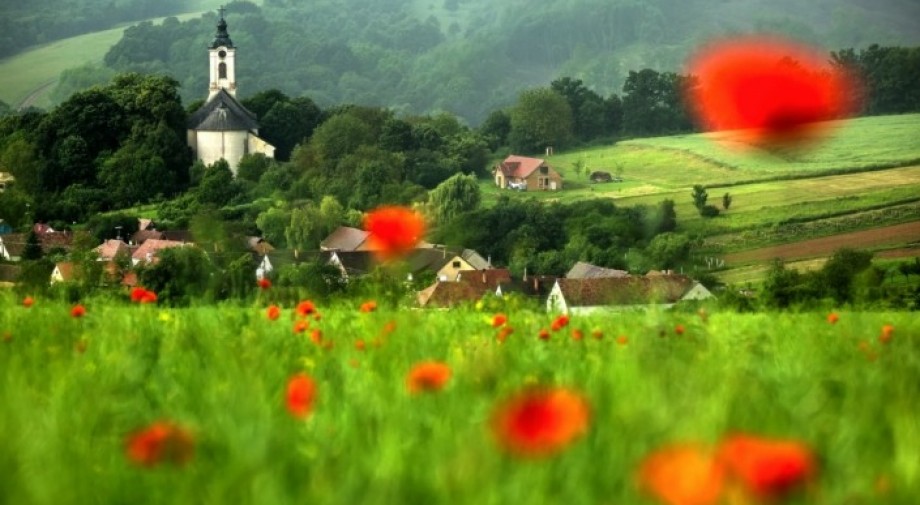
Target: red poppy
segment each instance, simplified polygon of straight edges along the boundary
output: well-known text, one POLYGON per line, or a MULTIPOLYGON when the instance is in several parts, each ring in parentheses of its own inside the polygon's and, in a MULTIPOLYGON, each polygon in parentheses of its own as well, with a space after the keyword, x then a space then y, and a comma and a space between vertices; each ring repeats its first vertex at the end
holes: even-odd
POLYGON ((135 287, 131 289, 130 296, 132 303, 140 303, 146 292, 146 289, 142 287, 135 287))
POLYGON ((855 85, 853 79, 841 70, 828 64, 825 52, 790 41, 772 37, 749 36, 723 40, 710 44, 693 57, 688 66, 689 73, 697 79, 687 90, 688 100, 700 123, 708 130, 738 130, 739 140, 760 146, 791 145, 814 139, 825 129, 819 123, 843 117, 851 112, 854 104, 850 101, 855 85))
POLYGON ((616 340, 617 344, 622 345, 627 345, 628 343, 628 337, 624 335, 620 335, 616 340))
POLYGON ((382 259, 389 260, 397 259, 412 251, 422 238, 425 232, 425 223, 422 217, 417 213, 408 208, 395 206, 383 206, 369 213, 364 219, 364 228, 369 234, 368 239, 371 246, 382 259))
POLYGON ((377 308, 377 303, 373 300, 362 303, 359 310, 363 313, 367 313, 374 312, 377 308))
POLYGON ((747 491, 758 498, 771 499, 782 497, 813 478, 815 474, 815 462, 812 452, 802 443, 797 441, 770 439, 748 435, 734 435, 723 441, 719 450, 720 461, 725 464, 728 471, 741 482, 747 491))
POLYGON ((494 315, 492 319, 492 324, 491 322, 493 328, 498 328, 506 324, 507 320, 507 316, 503 313, 499 313, 494 315))
POLYGON ((71 317, 75 318, 79 318, 83 317, 86 313, 85 307, 80 304, 76 304, 71 310, 70 313, 71 317))
POLYGON ((571 335, 574 340, 579 341, 583 340, 584 335, 582 330, 575 328, 577 329, 573 329, 571 335))
POLYGON ((678 335, 683 335, 685 332, 685 327, 681 324, 677 324, 674 329, 675 333, 678 335))
POLYGON ((287 409, 291 415, 297 418, 303 418, 309 415, 312 411, 316 395, 316 384, 310 377, 303 373, 300 373, 295 375, 289 380, 285 396, 287 409))
POLYGON ((570 320, 568 315, 564 314, 560 314, 552 323, 550 328, 554 331, 558 331, 567 326, 570 320))
POLYGON ((885 324, 887 325, 883 325, 879 339, 880 343, 886 344, 890 342, 893 336, 894 330, 894 326, 889 324, 885 324))
POLYGON ((504 326, 498 331, 497 338, 500 343, 503 343, 507 338, 509 336, 514 332, 513 328, 509 326, 504 326))
POLYGON ((303 333, 307 330, 309 326, 309 321, 299 320, 294 323, 293 330, 294 333, 303 333))
POLYGON ((26 308, 30 308, 34 303, 34 299, 30 296, 26 296, 22 301, 22 305, 26 308))
POLYGON ((832 325, 837 323, 839 319, 839 315, 836 313, 832 313, 827 314, 827 319, 828 323, 832 324, 832 325))
POLYGON ((551 335, 549 331, 545 328, 541 328, 541 329, 538 334, 538 338, 541 340, 547 341, 550 339, 551 335))
POLYGON ((145 290, 140 300, 140 304, 147 304, 156 303, 158 299, 157 295, 154 291, 145 290))
POLYGON ((712 505, 718 503, 722 494, 725 478, 725 468, 705 450, 695 445, 676 445, 657 450, 645 458, 641 464, 638 477, 640 487, 665 505, 712 505))
POLYGON ((516 395, 500 404, 493 413, 491 427, 497 442, 506 450, 515 455, 529 457, 543 457, 557 454, 587 432, 590 418, 590 410, 587 401, 578 393, 562 388, 530 389, 516 395))
POLYGON ((272 283, 270 279, 266 278, 262 278, 258 279, 257 283, 259 288, 262 290, 267 290, 271 288, 272 287, 272 283))
POLYGON ((163 462, 167 462, 179 465, 186 463, 191 459, 194 453, 194 440, 189 432, 173 423, 165 421, 160 421, 153 424, 128 436, 126 443, 126 455, 132 462, 145 466, 153 466, 163 462))
POLYGON ((358 339, 354 344, 355 349, 359 351, 364 351, 366 348, 366 344, 364 340, 362 339, 358 339))
POLYGON ((319 345, 323 343, 322 333, 321 330, 317 329, 313 329, 310 334, 310 340, 315 344, 319 345))
POLYGON ((296 308, 296 313, 302 317, 306 317, 316 313, 316 307, 313 302, 309 300, 306 300, 299 303, 296 308))
POLYGON ((430 362, 422 362, 414 365, 407 375, 406 380, 406 385, 409 392, 415 394, 422 392, 432 392, 441 390, 445 385, 451 376, 451 369, 446 363, 432 361, 430 362))
POLYGON ((602 330, 598 329, 594 329, 592 332, 593 339, 594 338, 598 340, 604 339, 603 338, 603 334, 602 330))
POLYGON ((270 305, 266 311, 266 316, 269 320, 274 321, 280 317, 281 313, 281 309, 276 305, 270 305))

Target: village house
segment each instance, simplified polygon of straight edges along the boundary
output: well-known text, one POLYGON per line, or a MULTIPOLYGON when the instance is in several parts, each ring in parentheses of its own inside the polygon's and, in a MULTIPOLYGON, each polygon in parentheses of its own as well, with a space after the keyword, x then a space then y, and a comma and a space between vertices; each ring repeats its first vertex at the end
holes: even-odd
POLYGON ((493 169, 493 177, 496 185, 503 189, 515 189, 528 191, 549 190, 561 190, 563 186, 562 177, 542 159, 511 155, 493 169))
POLYGON ((602 278, 609 277, 628 277, 629 273, 624 270, 612 269, 596 266, 586 262, 579 261, 566 273, 565 278, 570 279, 602 278))
POLYGON ((609 277, 578 279, 560 279, 556 281, 546 300, 547 311, 574 314, 582 314, 601 311, 615 311, 645 309, 652 307, 669 308, 680 301, 705 299, 714 297, 703 285, 686 276, 667 273, 659 274, 654 272, 645 276, 609 277))
POLYGON ((159 239, 148 239, 132 253, 132 265, 137 265, 141 263, 149 264, 154 262, 159 252, 167 248, 187 246, 192 244, 184 242, 174 241, 159 239))
POLYGON ((483 285, 465 282, 436 282, 417 294, 416 300, 419 307, 428 308, 448 308, 477 301, 490 291, 483 285))

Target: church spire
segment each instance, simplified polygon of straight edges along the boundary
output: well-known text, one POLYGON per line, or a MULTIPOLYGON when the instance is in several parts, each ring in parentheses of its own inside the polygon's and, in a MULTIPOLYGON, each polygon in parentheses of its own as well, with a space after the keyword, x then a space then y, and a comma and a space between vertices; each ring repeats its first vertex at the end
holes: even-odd
POLYGON ((235 47, 228 34, 226 21, 224 17, 225 8, 221 6, 218 10, 219 16, 216 35, 209 47, 210 77, 208 101, 222 89, 236 97, 235 64, 235 47))

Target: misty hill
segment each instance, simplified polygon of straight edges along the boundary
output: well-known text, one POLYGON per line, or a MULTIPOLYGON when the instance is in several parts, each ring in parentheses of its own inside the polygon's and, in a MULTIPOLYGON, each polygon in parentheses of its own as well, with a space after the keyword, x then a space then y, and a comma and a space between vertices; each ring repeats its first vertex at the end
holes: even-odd
MULTIPOLYGON (((619 92, 629 71, 645 68, 678 71, 687 54, 708 38, 719 35, 763 31, 785 33, 831 50, 871 44, 910 45, 920 44, 920 2, 909 0, 645 0, 565 0, 536 2, 524 0, 318 0, 307 3, 290 0, 266 0, 263 7, 240 1, 229 4, 227 16, 233 41, 239 49, 237 74, 242 98, 273 87, 293 96, 307 95, 323 106, 344 103, 386 106, 403 113, 423 113, 445 109, 476 124, 490 112, 513 102, 521 89, 545 85, 559 76, 574 76, 602 95, 619 92)), ((105 57, 106 69, 85 69, 65 75, 60 88, 67 92, 93 81, 86 73, 110 76, 112 71, 167 72, 181 82, 185 102, 202 98, 207 88, 205 47, 213 36, 216 13, 185 22, 171 19, 159 26, 146 23, 130 28, 105 57)))

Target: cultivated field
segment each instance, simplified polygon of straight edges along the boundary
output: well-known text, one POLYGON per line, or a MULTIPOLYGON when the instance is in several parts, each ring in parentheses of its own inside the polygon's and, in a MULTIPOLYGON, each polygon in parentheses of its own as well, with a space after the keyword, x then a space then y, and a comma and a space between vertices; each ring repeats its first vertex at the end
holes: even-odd
POLYGON ((824 313, 742 315, 650 312, 575 318, 545 341, 537 337, 540 328, 548 328, 555 315, 509 310, 507 324, 515 331, 500 344, 490 311, 433 312, 381 309, 365 314, 350 306, 318 307, 322 317, 303 334, 292 331, 296 316, 288 307, 275 322, 265 318, 267 299, 252 307, 226 306, 178 309, 131 305, 122 300, 88 300, 83 318, 70 317, 71 306, 38 299, 30 309, 0 294, 0 434, 0 487, 8 503, 476 503, 653 504, 635 485, 639 465, 649 452, 670 444, 696 442, 710 446, 734 432, 796 441, 814 452, 818 468, 806 492, 782 503, 912 503, 920 489, 920 434, 916 420, 916 386, 920 378, 920 320, 903 313, 841 313, 838 324, 828 324, 824 313), (547 457, 532 459, 509 453, 490 424, 505 398, 538 385, 562 387, 583 397, 591 408, 586 432, 547 457), (135 463, 125 454, 128 435, 156 421, 168 421, 186 429, 190 438, 161 457, 175 460, 193 455, 186 465, 135 463), (409 394, 405 378, 413 365, 429 359, 445 363, 452 373, 443 390, 409 394), (316 382, 316 401, 306 418, 294 418, 285 407, 285 387, 296 373, 305 373, 316 382), (886 344, 878 339, 884 324, 894 325, 893 338, 886 344), (322 331, 318 345, 309 337, 312 328, 322 331), (584 340, 572 339, 575 329, 584 332, 584 340))

